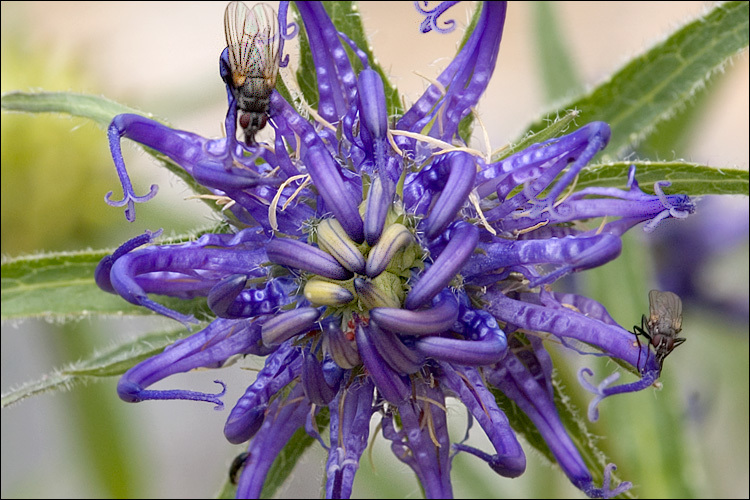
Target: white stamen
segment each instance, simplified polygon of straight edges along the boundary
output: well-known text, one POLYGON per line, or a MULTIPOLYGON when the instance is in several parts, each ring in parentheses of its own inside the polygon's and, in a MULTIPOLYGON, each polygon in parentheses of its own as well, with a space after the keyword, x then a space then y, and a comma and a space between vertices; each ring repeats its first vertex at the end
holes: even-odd
POLYGON ((484 159, 487 164, 491 163, 492 151, 490 140, 488 132, 481 119, 475 107, 471 107, 472 113, 476 119, 482 132, 485 146, 485 154, 484 159))
POLYGON ((417 133, 400 130, 392 130, 390 133, 415 139, 437 148, 442 148, 441 150, 433 154, 435 156, 444 154, 455 151, 462 151, 481 158, 484 158, 484 154, 477 150, 465 147, 456 147, 446 142, 432 137, 417 133))
POLYGON ((513 234, 517 236, 523 234, 527 233, 544 226, 548 224, 550 220, 546 220, 541 222, 540 222, 533 226, 523 229, 517 230, 513 230, 513 234))
MULTIPOLYGON (((278 231, 278 226, 276 214, 277 206, 283 190, 288 185, 292 182, 307 177, 309 180, 309 175, 305 174, 298 174, 300 175, 293 176, 287 179, 281 184, 269 206, 268 213, 268 217, 271 228, 275 231, 278 231)), ((303 185, 295 191, 290 199, 287 201, 282 209, 286 207, 286 205, 301 189, 305 184, 303 181, 303 185)))
POLYGON ((486 219, 481 208, 480 209, 479 198, 475 188, 470 193, 468 198, 469 200, 476 210, 482 224, 485 228, 489 232, 494 235, 497 235, 497 231, 492 227, 486 219))

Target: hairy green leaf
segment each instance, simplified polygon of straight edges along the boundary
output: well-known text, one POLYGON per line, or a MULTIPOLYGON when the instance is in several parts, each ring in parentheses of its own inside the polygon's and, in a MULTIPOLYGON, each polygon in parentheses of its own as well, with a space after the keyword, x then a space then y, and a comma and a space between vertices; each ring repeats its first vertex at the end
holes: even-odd
POLYGON ((574 121, 579 115, 576 111, 569 111, 563 116, 555 119, 545 127, 535 132, 529 132, 526 136, 515 143, 502 148, 492 154, 492 162, 496 162, 504 159, 531 146, 559 136, 571 131, 574 121))
MULTIPOLYGON (((2 277, 0 291, 3 306, 0 318, 4 320, 34 317, 63 320, 80 318, 96 314, 101 315, 150 315, 154 313, 147 309, 129 303, 117 296, 103 292, 94 282, 94 271, 99 261, 110 252, 96 251, 80 251, 82 252, 44 254, 15 258, 2 262, 2 277)), ((200 318, 209 313, 204 299, 198 298, 188 301, 172 298, 160 298, 159 302, 184 314, 193 314, 200 318)))
MULTIPOLYGON (((729 61, 748 46, 748 1, 719 3, 710 12, 686 25, 638 57, 634 58, 608 80, 589 93, 558 108, 566 110, 575 109, 579 111, 584 123, 594 121, 605 121, 612 127, 612 138, 608 147, 602 156, 604 162, 625 157, 631 149, 650 136, 658 123, 668 119, 691 104, 697 93, 703 89, 710 78, 723 70, 729 61)), ((545 128, 546 122, 541 118, 530 126, 530 130, 537 131, 545 128)))
MULTIPOLYGON (((308 434, 304 428, 299 428, 285 445, 274 461, 267 475, 261 494, 261 498, 272 498, 280 486, 285 482, 305 452, 316 440, 308 434)), ((327 407, 322 407, 315 418, 318 429, 327 429, 329 421, 329 412, 327 407)))
POLYGON ((2 395, 1 401, 3 408, 37 394, 71 389, 73 387, 98 378, 121 375, 138 363, 162 352, 165 347, 171 344, 176 340, 187 336, 188 332, 184 328, 172 331, 152 333, 114 346, 83 360, 74 363, 64 368, 55 370, 36 381, 26 383, 2 395))
MULTIPOLYGON (((304 429, 300 428, 293 435, 275 459, 266 477, 260 498, 273 498, 279 487, 283 485, 304 453, 315 441, 304 429)), ((228 477, 217 492, 217 498, 222 499, 236 498, 237 485, 232 483, 228 477)), ((328 426, 329 418, 329 412, 327 407, 323 407, 315 417, 318 428, 323 429, 328 426)))
POLYGON ((674 161, 667 162, 634 161, 632 162, 617 162, 592 166, 581 171, 575 190, 591 187, 616 187, 625 190, 630 166, 636 165, 636 179, 643 191, 654 194, 654 182, 666 180, 672 184, 663 190, 669 194, 686 194, 691 196, 710 195, 750 195, 749 175, 747 170, 719 168, 685 162, 674 161))
MULTIPOLYGON (((567 396, 559 381, 553 377, 553 388, 555 405, 560 419, 566 429, 569 436, 587 467, 593 479, 595 485, 601 485, 603 481, 603 471, 607 462, 605 455, 596 444, 597 438, 589 431, 585 422, 581 417, 578 411, 567 396)), ((518 433, 545 458, 552 463, 558 463, 538 428, 534 423, 517 405, 501 391, 493 387, 489 387, 499 406, 507 416, 513 429, 518 433)), ((617 485, 621 481, 612 473, 613 485, 617 485)), ((622 495, 628 498, 635 498, 629 491, 622 495)))
MULTIPOLYGON (((91 119, 105 129, 116 115, 124 113, 133 113, 167 124, 162 120, 157 120, 150 114, 141 112, 110 100, 103 97, 69 92, 11 92, 2 95, 2 110, 34 113, 59 113, 91 119)), ((186 171, 164 155, 139 143, 134 143, 156 159, 159 163, 181 179, 198 195, 212 195, 212 192, 194 180, 186 171)), ((213 200, 203 199, 208 206, 217 211, 221 209, 213 200)))
POLYGON ((148 114, 113 101, 103 97, 69 92, 36 92, 30 93, 17 91, 2 94, 2 109, 8 111, 15 111, 35 113, 61 113, 90 119, 106 129, 114 116, 124 113, 133 113, 154 119, 153 115, 148 114))

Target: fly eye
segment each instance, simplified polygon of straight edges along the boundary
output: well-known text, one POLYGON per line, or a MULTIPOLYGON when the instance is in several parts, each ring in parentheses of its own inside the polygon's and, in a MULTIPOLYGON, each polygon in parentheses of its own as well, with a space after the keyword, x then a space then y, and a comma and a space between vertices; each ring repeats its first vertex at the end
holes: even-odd
POLYGON ((251 113, 242 113, 239 118, 239 124, 241 128, 246 129, 250 126, 252 117, 251 113))

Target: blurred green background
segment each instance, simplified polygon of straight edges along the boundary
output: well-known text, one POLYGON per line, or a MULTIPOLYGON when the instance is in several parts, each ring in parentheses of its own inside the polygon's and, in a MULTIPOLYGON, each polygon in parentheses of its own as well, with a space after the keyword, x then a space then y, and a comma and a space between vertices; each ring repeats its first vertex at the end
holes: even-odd
MULTIPOLYGON (((96 93, 165 118, 177 127, 218 138, 226 109, 225 92, 218 76, 218 57, 223 47, 223 3, 166 3, 2 2, 2 91, 42 89, 96 93)), ((33 398, 2 412, 2 497, 204 497, 214 495, 239 447, 230 446, 221 435, 226 412, 214 412, 209 405, 180 402, 125 404, 118 400, 113 380, 64 393, 33 398)), ((618 466, 618 477, 635 482, 634 494, 643 497, 748 497, 748 314, 738 321, 709 304, 686 304, 683 333, 689 340, 666 361, 662 391, 649 390, 604 401, 595 432, 604 437, 599 444, 618 466)), ((139 194, 156 182, 161 188, 155 200, 138 206, 137 222, 127 224, 121 211, 103 203, 105 192, 119 189, 103 130, 83 120, 51 115, 2 114, 2 256, 85 248, 111 248, 146 229, 164 227, 167 235, 207 224, 214 217, 200 202, 183 200, 190 192, 136 148, 125 146, 125 159, 139 194)), ((554 6, 559 25, 584 88, 597 83, 634 55, 706 7, 701 2, 565 3, 554 6)), ((513 139, 556 97, 543 85, 536 47, 537 6, 511 3, 495 76, 478 108, 495 149, 513 139)), ((41 376, 50 370, 145 329, 170 325, 165 319, 90 319, 62 326, 33 320, 2 325, 2 390, 41 376)), ((377 2, 360 6, 377 57, 409 103, 426 85, 414 71, 434 78, 448 62, 462 33, 419 35, 416 29, 421 18, 409 3, 390 5, 377 2)), ((748 63, 746 52, 717 80, 696 115, 684 148, 660 159, 679 157, 716 166, 748 168, 748 63)), ((609 308, 614 318, 627 328, 648 310, 647 290, 657 287, 655 260, 650 240, 638 228, 628 235, 623 257, 599 270, 586 272, 579 284, 609 308)), ((514 481, 495 476, 484 463, 464 454, 455 459, 452 475, 455 497, 582 497, 563 475, 527 447, 529 471, 514 481)), ((720 213, 746 229, 742 241, 718 256, 699 276, 706 295, 748 303, 747 196, 727 200, 720 213)), ((392 456, 383 438, 378 438, 372 462, 364 456, 355 486, 355 497, 421 497, 412 473, 392 456)), ((291 497, 318 497, 324 461, 324 452, 314 445, 281 495, 291 497)), ((234 369, 220 373, 230 389, 225 400, 231 405, 253 378, 253 372, 234 369)), ((169 386, 212 390, 212 372, 171 377, 169 386)), ((570 388, 578 389, 573 365, 578 357, 559 352, 555 360, 570 388)), ((466 413, 455 404, 449 409, 452 436, 463 435, 466 413)), ((469 7, 447 13, 462 27, 467 24, 469 7)), ((475 428, 473 444, 489 450, 487 440, 475 428)), ((611 364, 596 367, 598 380, 616 368, 611 364)), ((576 403, 584 412, 591 396, 578 393, 576 403)))

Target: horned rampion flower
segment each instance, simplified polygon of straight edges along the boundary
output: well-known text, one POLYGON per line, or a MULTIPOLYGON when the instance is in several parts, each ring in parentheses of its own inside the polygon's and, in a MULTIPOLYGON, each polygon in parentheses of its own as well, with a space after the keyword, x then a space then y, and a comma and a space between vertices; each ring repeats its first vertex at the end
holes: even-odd
MULTIPOLYGON (((214 140, 172 129, 136 114, 117 115, 108 129, 110 146, 126 197, 117 203, 133 221, 136 204, 157 194, 135 195, 119 149, 122 136, 166 154, 223 203, 231 233, 206 235, 184 244, 158 245, 152 232, 130 240, 100 263, 95 278, 100 288, 189 326, 199 322, 148 297, 152 294, 187 299, 204 296, 215 317, 207 326, 128 370, 118 384, 119 397, 128 402, 174 399, 205 401, 223 408, 223 393, 149 389, 157 380, 198 368, 219 368, 244 355, 264 356, 265 365, 229 413, 223 432, 231 443, 249 443, 238 481, 237 497, 258 497, 274 459, 297 430, 304 429, 327 447, 325 496, 330 498, 349 497, 361 455, 368 444, 371 421, 376 418, 395 456, 414 470, 428 498, 452 497, 451 462, 457 452, 471 453, 501 475, 512 479, 524 473, 527 459, 508 418, 498 405, 497 394, 508 399, 529 418, 570 481, 589 497, 611 497, 630 489, 631 483, 610 484, 613 463, 604 468, 602 485, 596 484, 561 419, 555 404, 551 359, 541 338, 552 338, 578 353, 614 358, 640 376, 636 382, 614 386, 618 373, 593 384, 591 369, 581 369, 580 382, 594 394, 588 419, 597 419, 597 404, 610 395, 644 389, 657 382, 662 365, 647 345, 613 320, 600 303, 582 296, 551 291, 550 285, 566 275, 602 265, 620 255, 622 234, 637 225, 650 232, 665 218, 684 218, 695 209, 688 196, 663 194, 664 181, 654 185, 654 196, 641 191, 631 167, 627 190, 590 187, 574 191, 576 175, 609 143, 609 125, 594 121, 566 135, 540 137, 498 160, 469 148, 459 132, 485 90, 496 64, 506 13, 505 2, 485 2, 463 47, 418 100, 399 116, 389 116, 384 80, 364 51, 337 30, 321 4, 303 1, 296 5, 315 66, 318 96, 317 111, 274 90, 268 98, 268 123, 276 136, 271 145, 237 141, 237 123, 249 127, 233 78, 232 46, 221 53, 220 70, 227 89, 226 137, 214 140), (483 429, 494 450, 480 450, 448 438, 446 398, 457 398, 483 429), (324 412, 329 420, 328 439, 318 434, 316 420, 324 412), (605 218, 599 228, 587 229, 579 220, 605 218)), ((282 1, 278 19, 280 45, 297 35, 296 25, 287 23, 287 4, 282 1)), ((426 17, 421 31, 438 30, 437 19, 449 5, 419 9, 426 17)))

